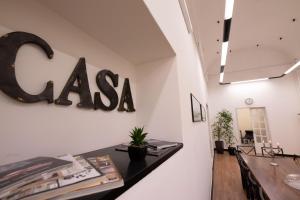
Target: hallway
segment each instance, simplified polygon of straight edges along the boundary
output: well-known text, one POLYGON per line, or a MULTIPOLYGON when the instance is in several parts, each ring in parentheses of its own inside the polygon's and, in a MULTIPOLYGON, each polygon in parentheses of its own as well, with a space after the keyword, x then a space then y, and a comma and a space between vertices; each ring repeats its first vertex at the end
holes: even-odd
POLYGON ((218 154, 215 152, 214 162, 213 185, 213 192, 212 199, 215 200, 245 200, 247 199, 242 187, 240 172, 239 166, 235 156, 230 156, 228 152, 226 151, 225 150, 224 154, 218 154))

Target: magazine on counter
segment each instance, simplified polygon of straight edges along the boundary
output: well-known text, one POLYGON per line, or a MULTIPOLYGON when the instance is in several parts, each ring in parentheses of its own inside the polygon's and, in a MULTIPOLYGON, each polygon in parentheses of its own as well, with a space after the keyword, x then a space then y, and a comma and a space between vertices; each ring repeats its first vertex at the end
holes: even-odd
MULTIPOLYGON (((154 156, 159 156, 163 154, 163 153, 167 151, 167 149, 160 149, 148 148, 147 151, 147 155, 154 156)), ((124 144, 117 145, 115 149, 118 151, 122 151, 127 152, 128 150, 129 143, 122 143, 124 144)))
POLYGON ((154 139, 149 139, 145 141, 147 142, 149 147, 156 149, 163 149, 176 146, 179 144, 176 142, 172 142, 160 140, 154 139))
POLYGON ((0 198, 1 198, 10 194, 12 190, 22 186, 38 180, 46 174, 51 175, 57 171, 61 169, 66 168, 72 165, 72 162, 55 158, 49 157, 38 157, 34 158, 17 162, 0 166, 0 198))
MULTIPOLYGON (((161 140, 153 139, 150 139, 146 140, 148 148, 147 149, 147 155, 155 156, 159 156, 163 154, 167 151, 168 151, 168 148, 171 147, 177 146, 179 144, 176 142, 170 142, 161 140)), ((119 145, 118 145, 114 148, 118 151, 122 151, 127 152, 128 150, 128 146, 130 146, 130 144, 128 141, 127 143, 123 143, 119 145)))
POLYGON ((103 191, 124 185, 123 180, 109 156, 101 156, 88 158, 89 162, 81 156, 74 157, 70 155, 65 156, 59 157, 73 162, 73 165, 68 168, 60 170, 54 174, 45 175, 39 179, 28 184, 11 191, 10 195, 2 199, 23 199, 27 200, 50 199, 68 199, 103 191))
POLYGON ((87 157, 86 158, 93 167, 98 170, 101 174, 100 180, 98 183, 89 185, 85 187, 83 187, 75 191, 68 193, 66 193, 55 198, 56 200, 71 199, 95 193, 120 187, 122 187, 124 184, 123 178, 113 162, 109 155, 108 155, 103 156, 87 157))

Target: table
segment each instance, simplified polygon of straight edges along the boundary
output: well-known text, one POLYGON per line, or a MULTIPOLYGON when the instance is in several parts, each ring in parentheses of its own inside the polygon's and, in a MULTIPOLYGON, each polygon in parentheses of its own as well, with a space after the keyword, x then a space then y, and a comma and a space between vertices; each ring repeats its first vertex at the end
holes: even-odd
POLYGON ((298 166, 292 158, 288 157, 276 157, 275 160, 280 166, 274 166, 270 165, 271 159, 273 158, 260 157, 241 154, 242 157, 249 169, 263 189, 264 191, 271 200, 300 200, 300 190, 295 189, 285 184, 284 180, 287 174, 300 174, 300 166, 298 166))
POLYGON ((114 146, 82 154, 80 154, 84 157, 89 157, 105 155, 109 154, 122 176, 124 180, 124 186, 119 188, 114 189, 101 192, 78 198, 78 199, 83 200, 96 200, 94 199, 103 200, 111 200, 115 199, 131 187, 164 162, 178 151, 184 146, 179 142, 177 146, 168 148, 162 155, 158 156, 151 156, 147 155, 144 161, 134 162, 130 162, 129 155, 128 157, 128 152, 117 151, 114 149, 118 146, 114 146))

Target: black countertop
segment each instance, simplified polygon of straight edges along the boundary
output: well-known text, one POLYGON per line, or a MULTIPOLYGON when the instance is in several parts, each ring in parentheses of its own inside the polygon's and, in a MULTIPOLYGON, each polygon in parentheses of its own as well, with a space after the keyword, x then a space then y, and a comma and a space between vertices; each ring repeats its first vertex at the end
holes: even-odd
POLYGON ((94 151, 82 154, 83 157, 91 157, 100 155, 105 155, 109 154, 122 176, 124 180, 124 186, 119 188, 114 189, 78 198, 79 199, 89 200, 93 199, 104 200, 110 200, 115 199, 143 178, 169 158, 182 148, 184 144, 180 143, 177 146, 168 148, 162 155, 158 156, 151 156, 147 155, 144 161, 134 162, 130 162, 129 155, 128 157, 128 152, 116 151, 115 146, 94 151))

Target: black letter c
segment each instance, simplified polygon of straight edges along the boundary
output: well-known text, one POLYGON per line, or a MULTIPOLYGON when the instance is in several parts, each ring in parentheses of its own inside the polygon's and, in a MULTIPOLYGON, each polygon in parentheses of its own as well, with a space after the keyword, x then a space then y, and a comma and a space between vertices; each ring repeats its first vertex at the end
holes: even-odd
POLYGON ((47 55, 50 60, 53 56, 53 51, 46 41, 39 37, 35 35, 29 33, 23 32, 12 32, 5 35, 0 38, 0 88, 3 92, 9 96, 22 102, 28 103, 32 103, 47 100, 49 104, 53 102, 53 82, 48 80, 46 87, 43 92, 37 95, 32 95, 25 92, 19 85, 16 79, 15 72, 15 67, 14 62, 15 64, 16 55, 18 51, 21 46, 28 43, 32 43, 37 45, 42 48, 47 55))

